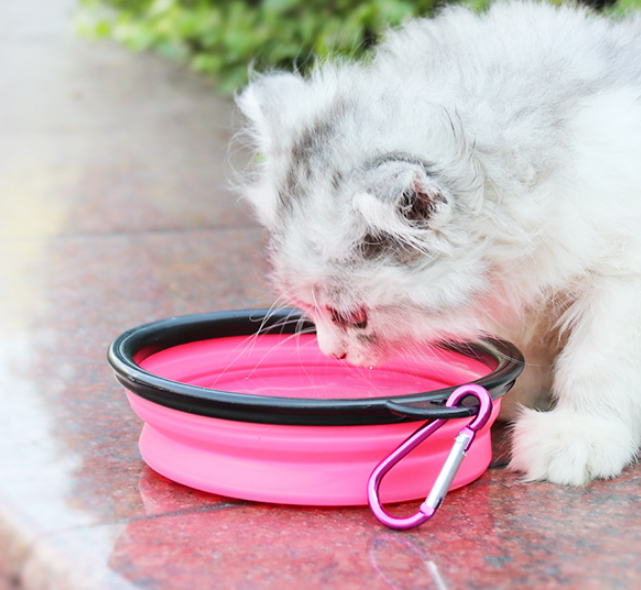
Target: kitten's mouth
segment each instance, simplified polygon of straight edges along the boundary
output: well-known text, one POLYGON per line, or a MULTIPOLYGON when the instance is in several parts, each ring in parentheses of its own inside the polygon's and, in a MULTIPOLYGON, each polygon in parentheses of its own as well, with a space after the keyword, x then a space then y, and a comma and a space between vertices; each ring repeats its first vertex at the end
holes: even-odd
POLYGON ((381 364, 389 355, 381 348, 352 343, 347 343, 342 340, 334 342, 333 346, 328 345, 321 336, 319 343, 321 350, 326 356, 339 360, 344 361, 352 365, 362 367, 373 367, 381 364))
POLYGON ((349 364, 358 367, 367 367, 372 368, 376 366, 382 362, 382 360, 378 359, 371 355, 362 355, 351 353, 344 353, 340 356, 336 356, 336 359, 343 360, 349 364))
POLYGON ((378 339, 373 335, 369 326, 369 310, 364 306, 341 310, 328 306, 324 308, 325 313, 316 313, 313 319, 316 326, 318 344, 321 350, 326 356, 339 360, 344 360, 350 364, 358 366, 372 366, 381 355, 376 353, 373 349, 373 345, 378 339))
POLYGON ((371 366, 374 360, 369 352, 363 349, 364 347, 355 345, 349 341, 344 332, 325 328, 317 324, 317 340, 320 350, 328 357, 345 361, 350 364, 358 366, 371 366))

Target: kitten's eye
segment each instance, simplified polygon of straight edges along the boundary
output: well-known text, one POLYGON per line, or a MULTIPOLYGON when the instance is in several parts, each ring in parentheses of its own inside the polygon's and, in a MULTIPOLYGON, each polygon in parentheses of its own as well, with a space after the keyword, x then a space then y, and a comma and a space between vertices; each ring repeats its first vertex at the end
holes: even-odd
POLYGON ((398 248, 398 243, 391 235, 383 233, 367 233, 358 248, 358 254, 367 260, 373 260, 380 257, 386 252, 392 252, 398 248))
POLYGON ((333 323, 340 327, 345 328, 349 327, 359 329, 365 329, 367 326, 368 317, 365 308, 362 307, 352 312, 343 313, 331 308, 329 310, 333 323))

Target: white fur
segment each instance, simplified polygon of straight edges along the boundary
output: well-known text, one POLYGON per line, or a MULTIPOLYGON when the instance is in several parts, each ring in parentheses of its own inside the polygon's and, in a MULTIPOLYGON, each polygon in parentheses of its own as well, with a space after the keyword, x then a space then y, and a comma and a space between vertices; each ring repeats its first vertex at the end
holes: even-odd
POLYGON ((507 1, 478 17, 462 8, 449 8, 433 20, 419 19, 390 34, 368 64, 327 63, 306 78, 284 73, 259 77, 237 99, 249 122, 246 130, 263 159, 245 192, 271 233, 274 282, 287 299, 306 310, 316 323, 323 352, 369 366, 412 344, 447 339, 465 340, 490 331, 515 341, 529 363, 505 408, 516 420, 512 466, 532 478, 579 485, 593 478, 616 476, 635 456, 641 442, 641 66, 641 22, 638 17, 614 23, 577 8, 507 1), (336 318, 351 318, 358 309, 367 311, 367 327, 336 318), (519 410, 518 401, 526 403, 550 411, 519 410))

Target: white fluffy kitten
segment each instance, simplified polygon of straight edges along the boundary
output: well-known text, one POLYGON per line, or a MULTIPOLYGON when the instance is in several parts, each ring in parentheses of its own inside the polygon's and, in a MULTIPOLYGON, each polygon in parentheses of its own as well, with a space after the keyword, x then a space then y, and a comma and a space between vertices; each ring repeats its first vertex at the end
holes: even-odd
POLYGON ((419 19, 390 34, 367 64, 323 64, 309 78, 281 73, 258 77, 237 99, 256 149, 264 158, 246 193, 270 233, 275 283, 289 301, 305 310, 317 324, 319 344, 325 353, 367 367, 411 343, 474 338, 489 331, 507 337, 523 350, 529 365, 512 394, 531 408, 516 412, 517 405, 506 400, 504 407, 516 414, 512 466, 532 478, 573 485, 615 476, 636 457, 641 437, 641 19, 612 22, 575 8, 515 2, 497 4, 480 17, 460 8, 449 8, 434 19, 419 19), (551 392, 551 410, 541 411, 551 392))

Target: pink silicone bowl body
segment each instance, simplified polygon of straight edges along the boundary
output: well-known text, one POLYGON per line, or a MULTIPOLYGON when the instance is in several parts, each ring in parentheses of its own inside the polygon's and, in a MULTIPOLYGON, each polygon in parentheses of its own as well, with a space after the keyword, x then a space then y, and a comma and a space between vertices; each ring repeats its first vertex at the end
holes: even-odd
POLYGON ((452 488, 463 486, 478 478, 488 467, 491 457, 490 426, 498 414, 501 397, 512 385, 524 365, 519 351, 507 342, 494 340, 453 347, 427 347, 372 369, 354 367, 322 355, 310 326, 290 310, 268 315, 266 309, 185 316, 144 325, 124 333, 110 346, 109 359, 118 380, 125 386, 132 409, 145 422, 139 443, 141 454, 149 466, 166 477, 190 487, 240 499, 304 505, 359 505, 367 503, 367 481, 375 466, 429 418, 450 418, 438 431, 397 465, 381 483, 382 502, 399 502, 423 497, 428 493, 449 452, 454 438, 474 412, 474 407, 444 408, 444 401, 456 386, 472 382, 481 384, 492 394, 494 405, 490 421, 478 434, 453 481, 452 488))

